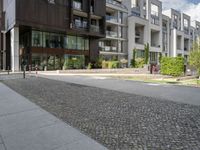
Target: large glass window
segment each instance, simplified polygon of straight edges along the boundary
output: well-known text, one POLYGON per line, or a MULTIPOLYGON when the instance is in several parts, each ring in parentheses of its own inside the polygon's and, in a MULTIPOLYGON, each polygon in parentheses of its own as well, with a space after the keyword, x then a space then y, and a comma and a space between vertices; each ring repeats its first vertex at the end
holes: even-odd
POLYGON ((63 39, 63 48, 66 49, 67 49, 67 48, 68 42, 67 44, 68 41, 67 36, 64 36, 63 39))
POLYGON ((85 50, 89 50, 89 39, 85 39, 85 50))
POLYGON ((43 35, 43 47, 48 48, 50 48, 50 34, 46 32, 44 32, 43 35))
POLYGON ((62 36, 58 34, 51 33, 50 36, 50 48, 62 48, 62 44, 63 44, 62 40, 62 36))
POLYGON ((35 47, 42 47, 42 32, 38 31, 32 31, 32 46, 35 47))
POLYGON ((80 50, 84 50, 84 38, 82 37, 77 37, 77 49, 80 50))
POLYGON ((84 37, 73 36, 60 34, 44 32, 36 31, 32 31, 32 46, 35 47, 53 48, 61 48, 75 50, 89 50, 89 39, 84 37))
POLYGON ((67 36, 67 44, 68 44, 67 48, 70 49, 76 49, 76 45, 77 41, 76 40, 76 36, 67 36))
POLYGON ((65 54, 64 56, 64 60, 63 69, 80 69, 84 68, 85 64, 85 59, 84 55, 71 55, 65 54))

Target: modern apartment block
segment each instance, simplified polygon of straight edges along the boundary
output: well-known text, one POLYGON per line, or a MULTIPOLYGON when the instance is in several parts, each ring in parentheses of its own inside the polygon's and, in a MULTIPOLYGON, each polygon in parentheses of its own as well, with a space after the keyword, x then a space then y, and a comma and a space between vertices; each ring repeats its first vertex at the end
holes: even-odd
POLYGON ((123 3, 128 9, 129 14, 128 21, 128 55, 129 65, 130 65, 134 48, 137 50, 137 57, 144 57, 144 48, 145 44, 149 43, 150 47, 150 64, 159 64, 159 58, 162 54, 162 56, 172 56, 170 57, 183 56, 186 60, 188 59, 189 51, 192 47, 194 41, 198 39, 200 35, 199 30, 200 26, 198 21, 194 21, 192 27, 190 16, 180 12, 173 9, 166 11, 162 12, 162 2, 158 0, 124 0, 123 3))
POLYGON ((119 60, 124 58, 127 59, 127 53, 128 55, 127 46, 127 23, 128 11, 126 7, 122 4, 122 0, 106 0, 106 37, 99 42, 100 51, 100 55, 103 56, 104 59, 109 60, 114 58, 119 60))
POLYGON ((151 64, 155 64, 159 61, 158 60, 159 53, 162 53, 162 43, 163 45, 162 36, 162 4, 160 1, 156 0, 125 0, 124 3, 127 7, 129 11, 128 24, 128 47, 129 55, 128 59, 130 64, 132 58, 133 50, 136 49, 137 51, 137 57, 144 57, 144 48, 145 44, 149 44, 150 48, 150 62, 151 64))
POLYGON ((120 60, 126 58, 130 67, 134 48, 137 50, 136 57, 144 57, 145 53, 145 45, 149 44, 150 52, 150 64, 153 65, 159 64, 159 59, 161 55, 174 57, 179 56, 183 56, 187 62, 189 52, 193 47, 193 43, 200 40, 200 22, 191 20, 190 16, 173 9, 162 11, 162 2, 158 0, 8 0, 0 0, 0 69, 10 69, 14 71, 22 70, 23 65, 29 66, 34 69, 35 66, 38 66, 39 70, 51 70, 62 69, 69 65, 73 68, 77 68, 72 62, 78 62, 81 69, 90 62, 95 62, 101 55, 104 59, 109 60, 114 58, 120 60))
POLYGON ((106 30, 105 32, 106 0, 8 0, 0 0, 1 6, 0 4, 1 34, 1 69, 7 69, 9 68, 13 71, 21 70, 23 65, 34 67, 37 66, 40 71, 45 69, 49 70, 62 69, 64 64, 74 61, 79 61, 82 67, 89 62, 92 62, 96 60, 99 54, 99 39, 105 37, 106 30))

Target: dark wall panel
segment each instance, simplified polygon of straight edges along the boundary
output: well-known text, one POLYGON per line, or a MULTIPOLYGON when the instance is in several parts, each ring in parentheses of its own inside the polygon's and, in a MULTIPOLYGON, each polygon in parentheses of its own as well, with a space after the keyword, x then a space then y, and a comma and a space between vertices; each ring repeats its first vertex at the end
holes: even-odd
POLYGON ((68 1, 69 0, 55 0, 55 4, 51 4, 47 1, 49 0, 16 0, 16 17, 17 23, 23 25, 27 25, 35 27, 39 27, 54 28, 60 30, 66 30, 66 29, 68 22, 67 23, 69 16, 69 11, 67 11, 68 1))

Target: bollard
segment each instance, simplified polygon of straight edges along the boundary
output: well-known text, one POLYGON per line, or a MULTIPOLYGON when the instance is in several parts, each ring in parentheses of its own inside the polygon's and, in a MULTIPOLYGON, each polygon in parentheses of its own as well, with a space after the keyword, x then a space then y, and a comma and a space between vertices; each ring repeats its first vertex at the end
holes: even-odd
POLYGON ((26 66, 24 66, 23 69, 23 77, 25 80, 25 72, 26 66))
POLYGON ((9 65, 7 68, 8 76, 10 74, 9 69, 9 65))
POLYGON ((37 64, 35 68, 36 72, 36 78, 38 74, 38 67, 37 64))
POLYGON ((29 73, 31 73, 31 65, 29 65, 29 73))

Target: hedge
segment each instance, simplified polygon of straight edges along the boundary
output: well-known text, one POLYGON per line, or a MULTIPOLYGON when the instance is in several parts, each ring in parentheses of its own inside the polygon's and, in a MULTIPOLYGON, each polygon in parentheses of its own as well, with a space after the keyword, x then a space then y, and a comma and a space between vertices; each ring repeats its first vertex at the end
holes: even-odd
POLYGON ((142 58, 136 58, 135 61, 135 68, 143 68, 145 64, 145 60, 142 58))
POLYGON ((180 76, 183 75, 184 71, 184 58, 182 57, 162 57, 161 62, 161 74, 166 75, 176 76, 180 76))

